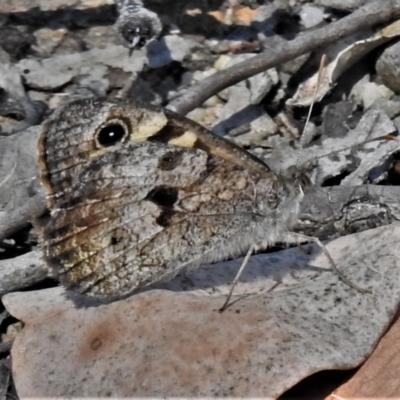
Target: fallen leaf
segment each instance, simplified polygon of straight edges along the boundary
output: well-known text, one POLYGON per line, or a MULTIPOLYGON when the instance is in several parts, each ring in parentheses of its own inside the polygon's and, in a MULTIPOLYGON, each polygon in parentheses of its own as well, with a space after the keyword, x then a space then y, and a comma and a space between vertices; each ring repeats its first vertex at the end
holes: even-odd
MULTIPOLYGON (((304 378, 318 371, 329 369, 351 369, 365 361, 388 326, 398 308, 400 297, 399 251, 400 225, 392 225, 337 239, 326 245, 344 275, 359 285, 372 291, 367 294, 359 293, 340 281, 332 271, 326 271, 327 261, 317 248, 310 245, 311 255, 295 249, 253 257, 236 295, 235 302, 222 315, 218 310, 240 260, 233 261, 235 269, 227 262, 187 273, 181 280, 181 290, 150 290, 110 304, 95 305, 84 297, 65 292, 60 288, 4 295, 3 301, 8 311, 26 324, 12 347, 13 374, 19 398, 36 397, 128 397, 219 397, 226 396, 275 398, 304 378), (259 292, 266 287, 270 289, 274 280, 275 289, 271 293, 259 292), (182 291, 182 286, 189 286, 196 290, 182 291), (207 275, 213 286, 207 288, 207 275), (195 284, 200 280, 200 288, 195 284)), ((177 287, 177 280, 168 285, 177 287)))
POLYGON ((345 399, 356 398, 400 398, 400 380, 398 372, 400 367, 400 350, 399 346, 400 340, 400 320, 397 320, 380 342, 371 356, 352 378, 333 393, 327 400, 331 400, 343 398, 345 399))
MULTIPOLYGON (((367 33, 363 32, 348 37, 336 43, 328 48, 326 54, 328 58, 328 63, 323 70, 316 97, 316 102, 321 101, 324 97, 332 88, 339 77, 349 68, 371 51, 392 39, 400 35, 400 19, 373 34, 366 37, 367 33), (350 40, 352 43, 348 44, 350 40)), ((309 106, 313 101, 314 94, 318 79, 318 72, 312 76, 300 85, 292 99, 288 100, 287 104, 291 106, 309 106)))

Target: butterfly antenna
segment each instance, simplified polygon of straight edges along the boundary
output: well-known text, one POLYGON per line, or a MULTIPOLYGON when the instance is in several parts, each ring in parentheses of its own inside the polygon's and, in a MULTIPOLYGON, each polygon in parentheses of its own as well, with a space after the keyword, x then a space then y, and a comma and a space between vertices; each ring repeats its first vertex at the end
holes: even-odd
POLYGON ((321 58, 318 72, 317 81, 313 95, 312 102, 311 102, 308 114, 304 128, 302 134, 300 138, 300 145, 297 157, 296 164, 296 169, 300 168, 299 167, 301 153, 303 149, 304 142, 306 135, 307 129, 317 95, 320 85, 322 77, 322 73, 325 67, 327 59, 327 57, 324 53, 321 58))
MULTIPOLYGON (((370 292, 368 291, 370 290, 362 288, 355 284, 345 277, 341 271, 337 267, 334 261, 327 250, 322 242, 318 238, 312 237, 307 237, 297 233, 293 234, 299 238, 303 237, 305 239, 309 241, 314 242, 318 245, 323 252, 327 258, 331 266, 331 268, 339 277, 343 281, 349 286, 362 293, 370 292)), ((300 139, 300 147, 297 158, 296 163, 296 167, 298 170, 301 151, 303 150, 303 144, 305 139, 307 128, 311 115, 312 111, 320 85, 322 77, 322 73, 326 64, 327 56, 324 54, 321 58, 317 79, 317 83, 315 88, 311 105, 308 114, 302 135, 300 139)), ((386 137, 384 138, 388 140, 392 139, 391 135, 387 135, 391 138, 386 137)))

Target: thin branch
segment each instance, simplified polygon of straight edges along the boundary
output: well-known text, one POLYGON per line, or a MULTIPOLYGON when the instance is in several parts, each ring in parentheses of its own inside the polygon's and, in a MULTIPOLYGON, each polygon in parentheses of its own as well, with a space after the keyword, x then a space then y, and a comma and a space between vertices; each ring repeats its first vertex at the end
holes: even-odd
POLYGON ((0 87, 3 89, 23 107, 25 119, 17 124, 14 128, 7 132, 1 132, 1 136, 9 136, 25 130, 33 125, 38 125, 42 122, 44 114, 47 108, 43 102, 33 102, 28 95, 23 85, 21 76, 15 66, 11 62, 7 53, 0 47, 0 87))
POLYGON ((0 355, 3 356, 5 354, 9 353, 12 347, 14 340, 12 340, 2 343, 0 343, 0 355))
POLYGON ((27 201, 23 206, 4 215, 0 217, 0 242, 28 224, 30 220, 31 222, 34 218, 38 217, 46 211, 46 203, 44 193, 39 193, 34 196, 27 201))
POLYGON ((0 261, 1 268, 0 269, 0 295, 27 288, 46 279, 49 275, 49 271, 42 258, 42 252, 39 250, 34 250, 30 252, 10 259, 5 259, 0 261))
POLYGON ((207 78, 200 83, 192 87, 186 93, 170 102, 168 108, 180 114, 186 114, 223 89, 259 73, 312 51, 316 48, 328 45, 344 37, 365 29, 400 17, 400 0, 391 0, 387 1, 377 0, 368 3, 351 14, 325 27, 301 35, 277 48, 269 48, 261 54, 255 56, 249 60, 239 63, 207 78))

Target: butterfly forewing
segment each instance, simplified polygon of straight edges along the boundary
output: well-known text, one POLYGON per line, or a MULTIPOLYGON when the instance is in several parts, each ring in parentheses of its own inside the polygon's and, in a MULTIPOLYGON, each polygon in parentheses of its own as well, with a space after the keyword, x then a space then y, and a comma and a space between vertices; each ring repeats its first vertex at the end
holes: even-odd
MULTIPOLYGON (((143 116, 147 122, 152 119, 166 124, 171 122, 173 115, 168 114, 167 122, 155 112, 164 115, 161 110, 149 109, 124 101, 82 101, 70 105, 57 116, 48 122, 40 141, 40 162, 43 182, 47 190, 50 214, 41 224, 40 234, 46 260, 57 278, 69 288, 97 297, 116 298, 176 275, 181 269, 240 255, 254 242, 255 227, 265 225, 266 216, 272 228, 281 204, 285 196, 283 187, 273 173, 247 153, 228 144, 224 147, 225 141, 218 138, 213 151, 206 151, 212 137, 201 136, 204 129, 189 121, 181 133, 193 132, 198 138, 186 147, 171 144, 171 140, 151 140, 160 131, 147 127, 145 133, 154 132, 145 139, 135 140, 136 132, 142 132, 143 116), (76 106, 83 117, 80 125, 57 124, 61 114, 72 120, 76 106), (123 119, 122 129, 117 127, 118 118, 123 119), (107 130, 99 130, 99 126, 106 126, 107 130), (229 161, 231 157, 237 159, 237 163, 229 161)), ((171 137, 171 129, 165 130, 171 137)))

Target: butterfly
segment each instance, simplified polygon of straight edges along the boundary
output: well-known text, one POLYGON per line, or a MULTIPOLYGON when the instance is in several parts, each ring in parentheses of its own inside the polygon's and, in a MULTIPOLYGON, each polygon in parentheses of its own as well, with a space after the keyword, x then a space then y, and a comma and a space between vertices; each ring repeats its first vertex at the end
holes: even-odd
POLYGON ((288 169, 284 175, 277 175, 262 161, 243 149, 213 133, 195 122, 164 109, 120 99, 91 99, 72 102, 57 111, 44 123, 39 142, 39 161, 42 184, 46 191, 49 214, 39 223, 39 237, 45 260, 55 277, 67 288, 92 297, 107 299, 117 299, 159 282, 171 279, 184 269, 193 269, 205 264, 236 257, 245 254, 252 245, 264 249, 280 240, 286 232, 290 232, 296 222, 304 190, 311 186, 310 178, 294 169, 288 169))

